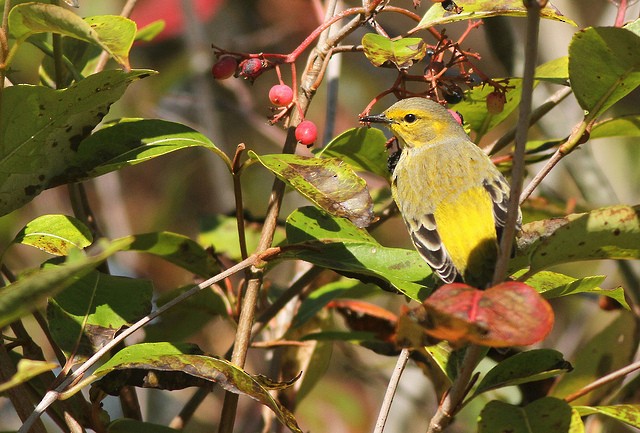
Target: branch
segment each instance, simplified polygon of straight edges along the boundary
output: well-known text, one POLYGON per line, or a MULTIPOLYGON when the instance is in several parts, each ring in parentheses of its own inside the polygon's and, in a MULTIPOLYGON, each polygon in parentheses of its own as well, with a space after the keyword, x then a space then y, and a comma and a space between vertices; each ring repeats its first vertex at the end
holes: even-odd
POLYGON ((403 348, 398 358, 388 385, 375 426, 374 433, 382 433, 384 429, 397 388, 402 374, 408 361, 410 354, 410 350, 406 348, 403 348))
MULTIPOLYGON (((316 38, 332 24, 349 15, 357 14, 357 17, 353 19, 325 42, 317 45, 310 55, 305 70, 301 79, 300 90, 296 103, 298 109, 292 111, 287 136, 282 152, 289 155, 295 152, 297 145, 297 140, 295 136, 295 128, 302 120, 315 93, 313 86, 322 70, 324 59, 330 51, 332 47, 338 44, 341 40, 363 24, 367 18, 362 14, 363 8, 352 8, 339 13, 324 23, 308 36, 302 44, 286 57, 285 62, 294 62, 302 51, 316 38)), ((262 282, 262 270, 254 268, 252 272, 253 276, 248 282, 246 291, 242 304, 231 362, 240 367, 244 365, 251 338, 251 332, 253 325, 257 300, 262 282)), ((285 183, 277 178, 274 181, 260 241, 257 248, 258 252, 263 251, 271 245, 275 231, 285 189, 285 183)), ((237 394, 226 392, 219 426, 218 433, 232 433, 234 424, 238 398, 237 394)))
POLYGON ((118 335, 87 360, 80 367, 67 377, 55 388, 47 392, 43 398, 20 429, 18 433, 26 433, 48 407, 57 400, 62 392, 66 390, 68 386, 80 379, 84 374, 91 367, 118 344, 123 341, 129 336, 156 318, 169 309, 203 289, 208 287, 242 270, 251 266, 255 266, 261 263, 279 250, 279 249, 266 250, 263 254, 255 254, 232 267, 205 281, 197 285, 160 307, 155 311, 141 319, 118 335))
POLYGON ((623 378, 623 377, 640 369, 640 361, 638 361, 606 375, 595 381, 587 385, 581 389, 565 397, 564 400, 569 403, 577 399, 598 388, 616 380, 623 378))

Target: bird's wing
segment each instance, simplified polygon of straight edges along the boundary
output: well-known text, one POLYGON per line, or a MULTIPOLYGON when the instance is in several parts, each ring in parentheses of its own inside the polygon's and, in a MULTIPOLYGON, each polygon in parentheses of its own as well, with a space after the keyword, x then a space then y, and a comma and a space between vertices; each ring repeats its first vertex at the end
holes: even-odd
POLYGON ((437 231, 436 222, 433 214, 427 214, 420 220, 413 219, 409 220, 404 220, 407 226, 412 240, 417 250, 441 279, 446 283, 451 283, 455 281, 459 274, 441 240, 440 236, 437 231))
MULTIPOLYGON (((503 227, 505 226, 506 221, 509 196, 509 185, 502 175, 498 172, 493 176, 484 180, 483 185, 491 197, 493 204, 493 212, 498 240, 501 236, 503 227)), ((518 215, 516 225, 517 232, 521 229, 522 217, 520 209, 518 207, 518 215)))

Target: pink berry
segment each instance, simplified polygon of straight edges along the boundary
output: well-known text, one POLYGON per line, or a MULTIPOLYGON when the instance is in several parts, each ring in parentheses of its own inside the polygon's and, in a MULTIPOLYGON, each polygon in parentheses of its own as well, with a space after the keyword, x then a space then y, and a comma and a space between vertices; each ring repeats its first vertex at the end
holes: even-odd
POLYGON ((212 66, 212 74, 215 79, 219 80, 223 80, 231 77, 235 73, 238 64, 236 59, 231 56, 223 56, 212 66))
POLYGON ((487 96, 486 102, 487 110, 490 114, 498 114, 502 112, 504 108, 506 102, 506 98, 505 94, 499 91, 495 90, 487 96))
POLYGON ((460 124, 461 125, 463 124, 463 120, 461 114, 454 110, 448 109, 447 111, 449 112, 456 122, 460 124))
POLYGON ((304 120, 297 126, 295 132, 295 136, 299 143, 306 146, 310 146, 316 141, 317 137, 317 127, 313 122, 308 120, 304 120))
POLYGON ((292 102, 293 98, 293 90, 287 85, 283 84, 279 84, 272 87, 269 92, 269 98, 272 104, 279 107, 287 106, 292 102))

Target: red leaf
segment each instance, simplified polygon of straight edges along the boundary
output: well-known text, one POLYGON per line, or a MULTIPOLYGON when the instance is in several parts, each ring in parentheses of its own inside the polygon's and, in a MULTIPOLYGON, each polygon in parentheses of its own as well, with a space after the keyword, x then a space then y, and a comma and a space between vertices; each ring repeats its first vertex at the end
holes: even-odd
POLYGON ((500 347, 530 345, 544 339, 553 328, 554 316, 550 305, 541 295, 528 285, 518 282, 506 282, 482 291, 465 284, 455 283, 443 286, 423 303, 427 316, 425 322, 426 332, 433 337, 446 340, 453 344, 473 343, 485 346, 500 347))

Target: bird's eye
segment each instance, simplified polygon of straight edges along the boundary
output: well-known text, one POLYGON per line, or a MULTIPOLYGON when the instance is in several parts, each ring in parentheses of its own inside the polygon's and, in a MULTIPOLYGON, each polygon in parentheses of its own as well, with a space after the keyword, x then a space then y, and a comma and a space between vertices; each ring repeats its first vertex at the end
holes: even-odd
POLYGON ((408 123, 412 123, 416 121, 417 119, 416 115, 412 114, 408 114, 404 116, 404 121, 406 121, 408 123))

